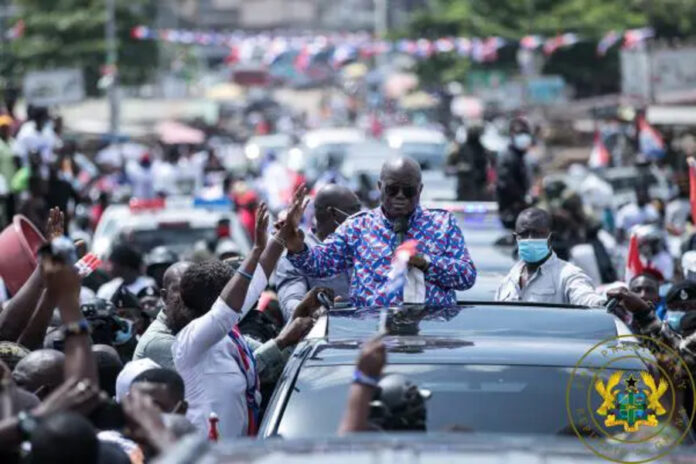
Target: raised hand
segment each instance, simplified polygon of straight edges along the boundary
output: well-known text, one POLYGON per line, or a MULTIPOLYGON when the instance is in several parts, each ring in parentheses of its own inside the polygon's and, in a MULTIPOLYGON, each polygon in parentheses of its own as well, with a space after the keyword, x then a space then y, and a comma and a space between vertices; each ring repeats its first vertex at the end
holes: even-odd
POLYGON ((269 215, 267 205, 262 202, 257 209, 256 214, 255 234, 254 243, 255 248, 262 250, 266 247, 268 240, 268 233, 269 215))
POLYGON ((54 239, 60 237, 64 235, 64 214, 58 207, 54 207, 49 210, 49 214, 46 225, 46 237, 49 242, 54 239))
POLYGON ((363 346, 357 362, 357 369, 361 371, 364 374, 374 378, 379 378, 381 375, 386 362, 386 349, 381 336, 368 340, 363 346))
POLYGON ((334 292, 332 288, 318 287, 314 287, 308 292, 300 303, 296 307, 293 314, 293 318, 304 317, 312 317, 315 311, 321 307, 321 303, 318 298, 318 294, 322 292, 326 294, 329 299, 333 300, 334 296, 334 292))
POLYGON ((282 238, 286 243, 289 251, 294 253, 299 252, 304 248, 304 236, 299 228, 299 225, 308 202, 307 196, 308 190, 304 184, 297 188, 293 196, 290 207, 288 208, 286 217, 280 228, 280 234, 282 238))

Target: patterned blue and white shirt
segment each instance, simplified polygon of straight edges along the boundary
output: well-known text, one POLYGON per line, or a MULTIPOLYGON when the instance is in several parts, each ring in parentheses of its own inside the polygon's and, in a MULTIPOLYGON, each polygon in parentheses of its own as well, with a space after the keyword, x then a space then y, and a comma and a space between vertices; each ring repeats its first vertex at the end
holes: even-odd
MULTIPOLYGON (((380 207, 350 217, 330 236, 322 244, 295 254, 288 254, 288 258, 296 268, 311 277, 329 277, 352 267, 350 293, 351 303, 357 307, 399 305, 402 301, 402 295, 387 295, 386 286, 393 256, 397 245, 397 239, 392 222, 385 216, 380 207)), ((448 211, 417 208, 409 219, 405 240, 416 240, 418 244, 418 253, 428 258, 430 263, 425 273, 426 291, 426 304, 433 306, 448 306, 456 303, 455 290, 469 289, 475 284, 476 270, 465 244, 462 232, 453 216, 448 211)))

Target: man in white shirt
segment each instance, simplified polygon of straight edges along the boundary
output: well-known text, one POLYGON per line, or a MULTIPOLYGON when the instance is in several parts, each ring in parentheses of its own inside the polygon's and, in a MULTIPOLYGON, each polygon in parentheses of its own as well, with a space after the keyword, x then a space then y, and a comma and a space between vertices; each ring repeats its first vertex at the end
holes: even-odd
POLYGON ((660 218, 659 213, 650 202, 649 192, 647 186, 643 185, 636 186, 636 202, 625 205, 617 212, 615 224, 619 241, 622 242, 629 237, 631 231, 634 227, 639 225, 658 222, 660 218))
POLYGON ((29 154, 33 152, 37 152, 41 155, 42 163, 47 164, 53 161, 53 151, 59 140, 53 129, 47 108, 43 107, 29 107, 28 112, 29 119, 24 123, 19 130, 15 139, 14 150, 17 155, 21 157, 23 162, 27 164, 29 154))
POLYGON ((495 301, 517 301, 535 303, 569 304, 595 307, 604 304, 604 298, 595 291, 591 279, 579 268, 558 258, 549 246, 551 219, 547 212, 538 208, 528 208, 518 215, 515 227, 515 236, 517 241, 520 259, 504 279, 496 293, 495 301))
POLYGON ((153 279, 143 275, 142 268, 142 255, 126 244, 117 244, 113 249, 109 258, 110 272, 113 279, 100 287, 97 293, 97 297, 103 299, 110 300, 122 284, 127 290, 136 296, 144 287, 157 285, 153 279))
MULTIPOLYGON (((256 227, 257 233, 252 251, 236 273, 226 264, 216 261, 211 261, 192 266, 183 274, 180 286, 181 300, 189 314, 190 321, 177 333, 172 349, 175 367, 184 380, 189 408, 186 417, 204 434, 208 429, 208 419, 213 412, 219 419, 218 426, 220 437, 226 439, 255 434, 258 426, 258 412, 261 399, 256 364, 250 347, 238 331, 237 324, 256 302, 267 283, 267 278, 283 252, 282 239, 276 238, 268 242, 267 238, 268 216, 266 207, 262 203, 257 214, 256 227)), ((307 317, 297 326, 297 339, 301 338, 311 327, 312 319, 307 317)))

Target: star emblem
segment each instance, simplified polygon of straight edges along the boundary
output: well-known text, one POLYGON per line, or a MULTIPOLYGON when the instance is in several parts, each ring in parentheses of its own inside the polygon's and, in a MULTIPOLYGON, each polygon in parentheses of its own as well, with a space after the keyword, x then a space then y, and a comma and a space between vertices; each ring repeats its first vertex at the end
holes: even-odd
POLYGON ((626 381, 626 386, 630 389, 635 389, 636 387, 637 381, 633 376, 631 373, 626 381))

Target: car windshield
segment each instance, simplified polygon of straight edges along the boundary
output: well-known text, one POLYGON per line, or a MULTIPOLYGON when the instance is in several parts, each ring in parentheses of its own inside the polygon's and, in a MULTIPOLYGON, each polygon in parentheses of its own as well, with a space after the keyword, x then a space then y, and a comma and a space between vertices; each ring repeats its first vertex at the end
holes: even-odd
MULTIPOLYGON (((435 365, 395 364, 388 366, 385 374, 402 374, 422 389, 429 390, 433 394, 427 402, 427 430, 433 432, 452 430, 503 433, 572 434, 566 408, 566 388, 573 368, 559 367, 488 365, 435 365)), ((350 365, 305 367, 301 370, 276 432, 285 439, 335 434, 342 416, 354 367, 350 365)), ((587 392, 581 389, 571 389, 569 407, 585 408, 588 400, 587 392)), ((600 401, 594 394, 592 401, 600 401)), ((608 376, 612 371, 603 371, 608 376)))

